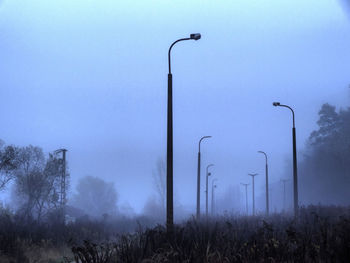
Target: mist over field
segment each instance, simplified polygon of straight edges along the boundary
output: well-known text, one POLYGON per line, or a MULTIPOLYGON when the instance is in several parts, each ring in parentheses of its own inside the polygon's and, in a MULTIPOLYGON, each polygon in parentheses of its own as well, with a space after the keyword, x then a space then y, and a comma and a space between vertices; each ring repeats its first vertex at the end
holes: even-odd
MULTIPOLYGON (((54 254, 71 256, 84 239, 103 242, 115 234, 138 233, 154 240, 155 251, 163 244, 162 230, 144 230, 155 226, 169 228, 167 217, 167 143, 168 49, 177 39, 190 38, 172 47, 171 56, 173 96, 173 198, 174 222, 191 237, 206 231, 213 231, 220 241, 214 244, 231 244, 231 240, 222 241, 220 236, 236 227, 242 231, 243 226, 262 227, 264 234, 285 229, 296 233, 311 222, 313 214, 334 218, 349 217, 347 209, 350 205, 350 10, 349 0, 329 1, 325 0, 263 1, 166 1, 146 0, 119 1, 67 0, 0 1, 0 197, 1 205, 0 226, 11 231, 1 235, 24 238, 35 236, 39 242, 34 244, 42 248, 41 240, 50 240, 54 254), (200 143, 200 214, 197 213, 198 142, 204 136, 211 136, 200 143), (296 170, 293 166, 293 120, 291 110, 295 113, 297 182, 295 186, 296 170), (219 222, 218 233, 208 222, 219 222), (200 33, 201 37, 194 42, 191 33, 200 33), (292 221, 297 216, 296 203, 300 211, 300 221, 292 221), (266 184, 266 159, 268 166, 268 184, 266 184), (293 231, 289 229, 288 220, 293 223, 293 231), (206 192, 208 213, 206 217, 206 192)), ((14 242, 4 248, 7 241, 0 238, 0 255, 15 255, 23 247, 20 258, 12 259, 21 262, 29 257, 25 245, 14 242)), ((315 242, 306 247, 311 249, 302 260, 329 259, 335 248, 326 247, 323 255, 315 242)), ((139 256, 135 245, 128 251, 137 257, 120 262, 141 262, 153 248, 139 256)), ((276 261, 291 258, 297 262, 300 253, 286 249, 276 261)), ((320 219, 315 225, 313 239, 327 224, 320 219)), ((280 244, 298 240, 288 234, 288 239, 279 235, 280 244)), ((329 225, 341 225, 340 229, 347 229, 348 224, 334 219, 329 225)), ((236 262, 255 261, 248 252, 236 262)), ((343 232, 334 226, 333 240, 343 232)), ((270 242, 271 248, 265 255, 278 255, 272 249, 275 245, 270 242)), ((184 248, 182 260, 190 260, 194 255, 187 255, 184 248)), ((349 257, 340 252, 339 259, 349 257)), ((208 253, 206 260, 211 263, 211 257, 208 253)))

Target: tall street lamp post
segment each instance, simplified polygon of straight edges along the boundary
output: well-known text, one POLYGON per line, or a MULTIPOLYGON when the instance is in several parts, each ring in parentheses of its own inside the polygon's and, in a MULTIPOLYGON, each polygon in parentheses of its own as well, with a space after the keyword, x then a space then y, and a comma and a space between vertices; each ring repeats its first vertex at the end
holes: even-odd
POLYGON ((293 121, 292 135, 293 137, 293 176, 294 196, 294 214, 296 218, 298 214, 298 185, 297 166, 297 161, 296 142, 296 135, 295 120, 295 116, 294 111, 290 106, 286 105, 280 104, 280 102, 273 102, 273 106, 276 106, 288 108, 292 113, 293 121))
POLYGON ((250 184, 245 183, 241 183, 241 186, 242 184, 245 188, 245 192, 246 202, 246 215, 248 215, 248 199, 247 190, 247 186, 250 184))
POLYGON ((173 42, 169 48, 168 53, 168 65, 169 69, 168 78, 168 89, 167 112, 167 221, 166 223, 168 232, 172 232, 173 224, 173 118, 172 95, 172 84, 171 61, 171 51, 173 46, 177 43, 181 41, 190 40, 199 40, 201 37, 201 35, 197 33, 195 34, 191 34, 189 38, 182 38, 177 40, 173 42))
POLYGON ((209 167, 211 167, 215 165, 213 164, 209 164, 206 168, 206 218, 208 218, 208 177, 212 174, 208 171, 209 167))
POLYGON ((203 136, 199 141, 198 154, 198 158, 197 175, 197 202, 196 217, 198 221, 200 218, 200 173, 201 157, 200 148, 202 140, 207 139, 205 138, 210 138, 213 136, 203 136))
POLYGON ((259 174, 247 174, 252 177, 252 189, 253 205, 253 216, 255 216, 255 190, 254 177, 258 175, 259 174))
POLYGON ((266 182, 266 214, 268 217, 269 213, 269 195, 268 178, 268 158, 266 153, 262 151, 258 151, 258 153, 260 153, 264 154, 265 158, 265 166, 266 182))

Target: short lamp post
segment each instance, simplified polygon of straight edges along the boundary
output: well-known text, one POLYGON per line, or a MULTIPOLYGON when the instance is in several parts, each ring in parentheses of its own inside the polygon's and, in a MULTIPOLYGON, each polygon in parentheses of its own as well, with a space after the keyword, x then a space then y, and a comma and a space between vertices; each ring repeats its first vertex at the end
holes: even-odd
POLYGON ((259 175, 257 174, 247 174, 252 177, 252 192, 253 206, 252 210, 253 214, 254 217, 255 215, 255 184, 254 180, 255 176, 259 175))
POLYGON ((211 138, 211 136, 204 136, 199 140, 198 147, 198 154, 197 171, 197 204, 196 215, 196 219, 199 220, 200 218, 200 177, 201 159, 201 153, 200 151, 201 147, 201 143, 204 139, 211 138))
POLYGON ((264 154, 265 158, 265 166, 266 182, 266 190, 265 188, 266 194, 266 214, 268 217, 269 213, 269 194, 268 177, 268 158, 266 153, 262 151, 258 151, 258 153, 260 153, 264 154))

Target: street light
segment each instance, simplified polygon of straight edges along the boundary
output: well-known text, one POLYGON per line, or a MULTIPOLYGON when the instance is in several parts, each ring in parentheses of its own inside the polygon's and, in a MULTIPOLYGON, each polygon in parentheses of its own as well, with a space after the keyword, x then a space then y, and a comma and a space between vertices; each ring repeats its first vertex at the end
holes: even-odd
POLYGON ((258 175, 259 174, 249 174, 247 175, 252 176, 252 188, 253 204, 253 216, 255 216, 255 190, 254 177, 258 175))
POLYGON ((201 159, 200 148, 202 140, 207 139, 205 138, 210 138, 213 136, 203 136, 199 141, 198 154, 198 158, 197 175, 197 204, 196 217, 198 221, 200 218, 200 167, 201 159))
POLYGON ((173 42, 169 48, 168 53, 168 66, 169 70, 168 75, 168 89, 167 112, 167 221, 166 223, 168 232, 172 232, 173 224, 173 128, 172 95, 172 84, 171 61, 171 51, 173 46, 177 43, 181 41, 190 40, 199 40, 201 36, 200 34, 191 34, 189 38, 182 38, 177 40, 173 42))
POLYGON ((258 153, 260 153, 264 154, 265 158, 265 162, 266 166, 265 164, 266 181, 266 214, 268 217, 269 213, 269 196, 268 179, 268 158, 266 153, 262 151, 258 151, 258 153))
POLYGON ((245 188, 246 203, 246 213, 248 216, 248 199, 247 190, 247 186, 250 184, 246 183, 241 183, 241 186, 242 184, 245 188))
POLYGON ((201 38, 201 34, 199 33, 192 33, 194 34, 190 34, 190 39, 197 40, 199 40, 201 38))
POLYGON ((206 218, 208 218, 208 177, 212 174, 208 172, 209 167, 211 167, 215 165, 213 164, 209 164, 206 168, 206 218))
POLYGON ((273 106, 278 106, 287 108, 292 112, 293 122, 292 134, 293 138, 293 175, 294 195, 294 215, 297 216, 298 214, 298 185, 297 166, 297 160, 296 141, 296 135, 295 120, 295 116, 294 111, 290 106, 286 105, 280 104, 280 102, 273 102, 273 106))
POLYGON ((216 178, 212 180, 212 193, 211 208, 211 213, 213 217, 214 215, 214 188, 217 188, 217 185, 213 185, 215 184, 213 183, 219 179, 216 179, 216 178))

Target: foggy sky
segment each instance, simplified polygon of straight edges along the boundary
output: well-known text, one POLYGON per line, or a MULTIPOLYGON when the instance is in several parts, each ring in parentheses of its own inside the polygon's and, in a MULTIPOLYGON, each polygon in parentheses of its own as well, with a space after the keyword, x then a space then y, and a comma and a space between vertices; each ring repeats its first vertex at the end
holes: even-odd
MULTIPOLYGON (((218 178, 218 195, 228 186, 250 181, 246 173, 259 173, 256 182, 257 190, 263 190, 264 157, 256 151, 263 150, 269 154, 271 183, 293 176, 285 172, 292 157, 291 114, 287 109, 272 107, 272 102, 277 101, 292 106, 296 112, 297 146, 300 153, 310 132, 316 128, 317 113, 322 103, 328 102, 341 108, 349 104, 350 34, 350 23, 337 1, 326 0, 260 1, 169 1, 124 1, 62 0, 56 1, 34 0, 0 1, 0 138, 9 144, 42 146, 46 153, 62 147, 69 149, 67 154, 73 190, 78 178, 85 175, 93 175, 115 183, 120 199, 119 204, 128 203, 140 212, 146 200, 154 192, 152 174, 157 158, 166 156, 167 50, 173 41, 197 32, 202 34, 202 40, 182 42, 176 45, 172 52, 172 63, 174 95, 174 189, 177 201, 190 208, 195 205, 197 147, 199 138, 207 134, 214 137, 202 143, 202 183, 206 164, 215 163, 211 173, 218 178)), ((202 184, 202 205, 204 202, 204 184, 202 184)))

